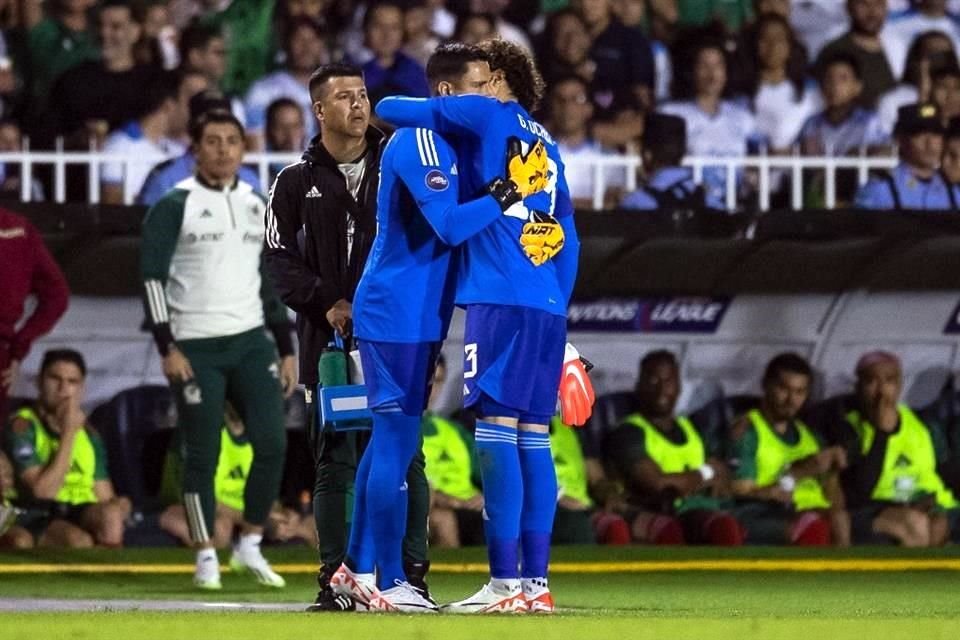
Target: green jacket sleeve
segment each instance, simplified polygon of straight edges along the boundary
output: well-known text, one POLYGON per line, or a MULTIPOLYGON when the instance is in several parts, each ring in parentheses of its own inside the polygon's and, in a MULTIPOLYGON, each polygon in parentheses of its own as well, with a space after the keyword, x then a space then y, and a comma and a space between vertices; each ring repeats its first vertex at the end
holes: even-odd
POLYGON ((161 355, 166 355, 174 341, 170 327, 165 290, 165 286, 183 222, 184 209, 188 192, 175 188, 148 210, 143 223, 140 270, 144 289, 144 301, 148 322, 161 355))

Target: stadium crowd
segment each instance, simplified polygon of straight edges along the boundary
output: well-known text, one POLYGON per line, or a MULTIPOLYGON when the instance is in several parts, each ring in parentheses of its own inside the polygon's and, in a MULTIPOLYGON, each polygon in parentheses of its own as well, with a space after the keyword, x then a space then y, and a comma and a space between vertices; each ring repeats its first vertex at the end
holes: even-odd
MULTIPOLYGON (((10 0, 0 5, 0 149, 34 149, 99 150, 133 157, 180 156, 188 149, 189 98, 203 90, 220 91, 247 130, 247 150, 298 153, 317 131, 307 85, 310 73, 322 63, 344 59, 362 65, 373 104, 386 95, 426 96, 425 60, 440 41, 474 42, 498 35, 534 51, 550 93, 538 116, 556 136, 566 159, 583 160, 632 153, 642 158, 638 191, 627 193, 624 167, 604 169, 604 205, 644 210, 665 206, 724 209, 726 168, 706 165, 699 187, 690 169, 678 166, 684 155, 729 157, 749 154, 824 156, 899 154, 900 164, 858 190, 856 170, 841 170, 837 176, 837 203, 869 209, 955 209, 960 181, 960 3, 952 0, 548 0, 535 3, 504 0, 280 0, 271 3, 252 0, 10 0)), ((101 202, 123 202, 127 193, 146 205, 158 200, 157 171, 144 162, 102 164, 101 202)), ((804 205, 815 207, 824 203, 824 172, 810 169, 804 175, 804 205)), ((757 172, 737 170, 736 191, 739 207, 757 203, 757 172)), ((581 170, 570 177, 576 203, 589 206, 593 199, 595 174, 581 170)), ((69 167, 67 196, 78 201, 90 197, 83 167, 69 167)), ((3 194, 21 194, 18 163, 7 163, 0 173, 3 194)), ((773 206, 789 202, 787 174, 774 170, 770 187, 773 206)), ((51 176, 39 170, 29 188, 35 199, 51 193, 51 176)))

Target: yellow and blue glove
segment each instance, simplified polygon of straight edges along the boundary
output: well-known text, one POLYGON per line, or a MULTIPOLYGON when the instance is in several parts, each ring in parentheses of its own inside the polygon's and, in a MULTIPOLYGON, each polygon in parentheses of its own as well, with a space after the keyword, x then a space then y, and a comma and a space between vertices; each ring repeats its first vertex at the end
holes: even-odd
POLYGON ((506 175, 517 187, 519 193, 524 198, 544 190, 548 183, 549 170, 547 153, 543 143, 540 139, 524 154, 522 150, 522 143, 516 136, 510 136, 507 141, 506 175))
POLYGON ((535 266, 541 266, 561 251, 565 241, 565 235, 562 227, 556 218, 546 213, 534 210, 531 214, 530 220, 524 225, 519 240, 525 254, 535 266))

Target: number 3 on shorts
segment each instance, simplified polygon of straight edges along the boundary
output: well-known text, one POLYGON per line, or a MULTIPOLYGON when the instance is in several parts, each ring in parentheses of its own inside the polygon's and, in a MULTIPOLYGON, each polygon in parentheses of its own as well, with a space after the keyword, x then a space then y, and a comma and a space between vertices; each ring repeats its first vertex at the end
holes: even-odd
POLYGON ((464 378, 466 379, 473 378, 477 372, 477 343, 464 344, 465 360, 466 365, 464 372, 464 378))

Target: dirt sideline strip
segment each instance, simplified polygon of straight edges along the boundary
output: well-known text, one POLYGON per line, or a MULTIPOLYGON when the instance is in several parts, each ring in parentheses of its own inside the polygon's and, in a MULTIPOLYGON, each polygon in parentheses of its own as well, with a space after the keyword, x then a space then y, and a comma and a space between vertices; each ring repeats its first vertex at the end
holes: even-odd
MULTIPOLYGON (((689 571, 720 572, 762 572, 783 571, 806 572, 892 572, 937 570, 942 571, 960 571, 960 559, 786 559, 758 560, 694 560, 672 561, 594 562, 559 562, 551 565, 551 573, 587 574, 598 573, 647 573, 689 571)), ((195 568, 193 564, 38 564, 0 564, 0 574, 88 573, 153 574, 192 574, 195 568)), ((436 563, 431 566, 431 573, 485 573, 489 570, 485 563, 436 563)), ((318 570, 315 564, 275 564, 273 568, 282 574, 313 574, 318 570)))

